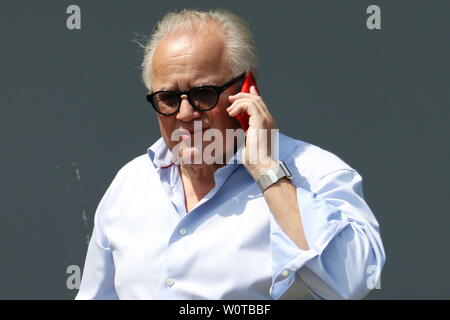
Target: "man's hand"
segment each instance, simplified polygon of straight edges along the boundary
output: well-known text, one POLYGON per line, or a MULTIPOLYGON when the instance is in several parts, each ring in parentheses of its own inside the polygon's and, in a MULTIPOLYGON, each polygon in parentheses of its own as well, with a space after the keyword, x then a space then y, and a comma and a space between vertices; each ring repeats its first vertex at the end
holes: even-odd
POLYGON ((256 181, 263 171, 276 165, 277 163, 273 158, 271 152, 273 135, 271 130, 276 128, 275 122, 262 98, 258 94, 254 86, 250 86, 250 93, 239 93, 229 97, 229 101, 233 103, 226 110, 232 118, 243 112, 249 114, 249 128, 247 132, 245 147, 243 151, 243 163, 256 181))
MULTIPOLYGON (((229 97, 231 105, 227 110, 230 116, 234 117, 242 112, 246 112, 249 116, 249 127, 247 134, 245 148, 243 154, 243 163, 256 181, 262 172, 278 164, 273 158, 271 152, 272 139, 271 130, 276 128, 274 120, 268 110, 266 105, 262 99, 258 94, 254 86, 252 86, 249 93, 240 93, 229 97), (251 160, 256 156, 257 161, 254 164, 251 160), (268 141, 265 144, 263 140, 268 141)), ((270 209, 278 223, 290 238, 303 250, 309 249, 302 223, 296 188, 288 179, 281 179, 264 191, 264 197, 270 209)))

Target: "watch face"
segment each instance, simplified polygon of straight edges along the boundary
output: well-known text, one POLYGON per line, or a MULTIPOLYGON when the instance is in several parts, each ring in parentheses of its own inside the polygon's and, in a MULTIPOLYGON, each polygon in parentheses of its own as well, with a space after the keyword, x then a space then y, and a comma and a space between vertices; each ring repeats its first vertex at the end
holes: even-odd
POLYGON ((285 164, 283 163, 285 162, 280 161, 280 164, 283 170, 286 174, 286 177, 291 178, 292 176, 291 172, 289 170, 285 164))

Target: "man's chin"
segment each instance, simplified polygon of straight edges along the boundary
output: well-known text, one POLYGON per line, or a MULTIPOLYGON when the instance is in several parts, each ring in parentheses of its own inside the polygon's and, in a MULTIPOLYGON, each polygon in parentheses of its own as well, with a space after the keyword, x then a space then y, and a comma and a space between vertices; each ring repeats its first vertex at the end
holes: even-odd
POLYGON ((179 164, 188 165, 205 165, 201 149, 197 147, 184 147, 180 149, 179 156, 177 159, 179 164))
POLYGON ((209 155, 206 151, 205 153, 205 148, 201 149, 194 147, 185 147, 180 150, 178 159, 176 157, 176 163, 179 164, 193 166, 207 166, 214 165, 212 166, 222 165, 226 162, 225 157, 222 153, 216 157, 214 153, 209 155))

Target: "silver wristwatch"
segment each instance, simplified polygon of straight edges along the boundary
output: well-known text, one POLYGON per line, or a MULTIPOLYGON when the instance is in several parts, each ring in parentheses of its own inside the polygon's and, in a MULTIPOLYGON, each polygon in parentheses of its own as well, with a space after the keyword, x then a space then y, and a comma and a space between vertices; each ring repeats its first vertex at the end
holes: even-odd
POLYGON ((292 180, 292 174, 284 163, 283 161, 279 161, 277 165, 267 170, 262 173, 257 181, 257 183, 262 191, 263 192, 269 187, 273 184, 280 180, 281 178, 285 177, 290 180, 291 178, 292 180))

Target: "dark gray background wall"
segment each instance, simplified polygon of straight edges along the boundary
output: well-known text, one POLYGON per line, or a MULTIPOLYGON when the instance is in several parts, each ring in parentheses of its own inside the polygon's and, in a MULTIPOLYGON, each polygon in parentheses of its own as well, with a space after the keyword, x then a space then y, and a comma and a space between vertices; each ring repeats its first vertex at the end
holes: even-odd
POLYGON ((82 266, 97 204, 119 168, 133 158, 144 153, 159 136, 155 115, 146 103, 139 70, 142 53, 134 41, 138 33, 149 34, 158 19, 170 10, 185 8, 228 8, 249 22, 256 39, 260 64, 260 89, 282 132, 331 150, 363 175, 366 199, 380 222, 387 258, 380 289, 372 292, 368 299, 450 298, 449 201, 449 113, 450 1, 216 1, 77 1, 11 1, 0 4, 0 70, 1 142, 0 299, 72 299, 77 292, 66 287, 68 265, 82 266), (66 9, 71 3, 81 6, 81 30, 71 31, 66 28, 66 9), (371 3, 381 6, 381 30, 368 30, 366 9, 371 3))

